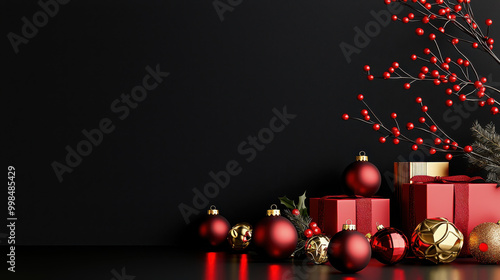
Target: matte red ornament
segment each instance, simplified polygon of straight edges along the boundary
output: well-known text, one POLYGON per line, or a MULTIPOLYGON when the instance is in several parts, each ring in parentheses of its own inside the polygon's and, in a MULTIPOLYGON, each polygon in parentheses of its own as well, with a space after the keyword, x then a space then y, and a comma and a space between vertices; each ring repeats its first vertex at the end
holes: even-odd
POLYGON ((376 259, 382 263, 386 264, 391 265, 395 264, 403 260, 409 250, 409 244, 408 240, 404 234, 399 230, 391 227, 385 228, 381 225, 377 226, 378 231, 372 236, 370 244, 372 250, 372 254, 376 259))
POLYGON ((274 203, 267 212, 267 216, 257 224, 253 232, 253 240, 256 246, 268 256, 275 259, 282 259, 290 257, 296 247, 298 239, 297 231, 291 222, 287 219, 281 216, 280 212, 274 203))
POLYGON ((335 234, 330 241, 327 252, 329 261, 334 268, 345 273, 353 273, 364 269, 369 263, 371 256, 371 248, 370 244, 365 236, 356 230, 356 226, 351 224, 345 224, 342 231, 335 234))
POLYGON ((206 240, 209 244, 213 246, 217 246, 224 242, 225 242, 228 233, 231 227, 227 219, 220 215, 219 216, 219 212, 213 204, 208 211, 208 216, 201 224, 199 228, 199 234, 202 239, 206 240))
POLYGON ((356 161, 347 166, 342 175, 342 180, 344 184, 344 189, 346 194, 351 195, 358 195, 366 197, 370 197, 374 195, 379 190, 381 183, 381 175, 379 171, 376 166, 369 162, 365 152, 361 151, 356 158, 356 161))

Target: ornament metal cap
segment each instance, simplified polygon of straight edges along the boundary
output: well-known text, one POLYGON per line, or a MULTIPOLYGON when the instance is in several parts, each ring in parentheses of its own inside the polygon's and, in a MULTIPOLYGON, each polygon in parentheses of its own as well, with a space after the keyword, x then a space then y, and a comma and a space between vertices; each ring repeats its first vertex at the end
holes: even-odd
POLYGON ((368 161, 368 156, 365 155, 367 154, 363 151, 360 151, 358 156, 356 156, 356 161, 368 161))
POLYGON ((218 215, 219 213, 219 212, 216 208, 216 206, 212 205, 211 205, 209 210, 207 211, 208 215, 218 215))
POLYGON ((376 229, 379 231, 384 229, 385 227, 381 224, 377 224, 376 229))
POLYGON ((267 216, 280 216, 281 214, 280 215, 280 211, 281 210, 277 209, 277 205, 276 204, 272 204, 270 208, 272 208, 267 210, 267 216), (274 206, 275 208, 272 207, 274 206))
POLYGON ((355 231, 356 229, 356 225, 354 224, 352 224, 352 220, 348 219, 347 221, 346 219, 346 224, 343 225, 342 229, 345 230, 355 231))
POLYGON ((499 225, 500 225, 500 220, 496 223, 499 225))

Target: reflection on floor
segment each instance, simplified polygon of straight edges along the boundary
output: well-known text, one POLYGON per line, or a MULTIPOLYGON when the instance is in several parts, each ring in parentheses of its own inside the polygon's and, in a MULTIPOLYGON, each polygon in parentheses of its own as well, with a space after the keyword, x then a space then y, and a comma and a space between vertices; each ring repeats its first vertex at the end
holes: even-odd
MULTIPOLYGON (((393 266, 386 266, 373 259, 365 269, 355 274, 342 274, 328 264, 322 265, 315 265, 310 263, 305 259, 290 259, 279 262, 260 258, 254 254, 237 254, 225 252, 203 252, 199 250, 189 250, 177 248, 159 247, 27 247, 19 246, 16 255, 16 276, 27 276, 18 279, 85 280, 151 280, 183 279, 218 280, 247 280, 251 279, 266 280, 289 280, 293 279, 304 280, 310 279, 319 280, 333 279, 350 280, 387 280, 391 279, 402 280, 477 280, 500 280, 500 265, 480 265, 471 259, 459 259, 448 265, 436 265, 409 259, 403 263, 393 266)), ((8 275, 6 267, 0 274, 8 275)), ((8 247, 1 247, 4 253, 8 247)))

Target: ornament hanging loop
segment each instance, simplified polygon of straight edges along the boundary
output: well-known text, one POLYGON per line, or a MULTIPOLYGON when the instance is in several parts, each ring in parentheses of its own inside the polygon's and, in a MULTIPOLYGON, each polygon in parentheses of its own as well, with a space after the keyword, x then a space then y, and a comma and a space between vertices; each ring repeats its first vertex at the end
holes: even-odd
POLYGON ((270 209, 267 210, 267 216, 281 216, 280 210, 278 208, 276 204, 272 204, 270 208, 270 209))
POLYGON ((356 156, 356 161, 368 161, 368 156, 367 156, 365 151, 360 151, 358 156, 356 156))
POLYGON ((344 230, 348 230, 355 231, 356 229, 356 225, 354 224, 352 224, 352 220, 351 219, 347 219, 345 224, 343 225, 342 229, 344 230))
POLYGON ((218 215, 219 213, 219 211, 217 210, 215 205, 211 205, 210 208, 207 213, 209 214, 207 215, 218 215))

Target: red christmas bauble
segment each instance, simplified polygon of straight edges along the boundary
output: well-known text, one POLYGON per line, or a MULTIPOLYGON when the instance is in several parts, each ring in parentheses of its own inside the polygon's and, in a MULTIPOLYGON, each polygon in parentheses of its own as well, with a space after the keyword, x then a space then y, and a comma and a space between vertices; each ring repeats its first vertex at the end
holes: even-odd
POLYGON ((376 259, 382 263, 392 265, 397 263, 403 260, 409 250, 409 244, 408 240, 404 234, 399 230, 391 227, 385 228, 381 225, 377 227, 378 231, 372 236, 370 243, 373 255, 376 259))
POLYGON ((344 230, 337 233, 331 238, 328 248, 328 258, 332 266, 341 272, 352 273, 362 270, 368 265, 371 257, 371 248, 370 244, 365 236, 359 232, 354 229, 356 229, 354 225, 344 225, 344 230))
POLYGON ((356 157, 356 161, 347 166, 342 175, 342 180, 344 184, 344 189, 346 194, 351 195, 358 195, 366 197, 370 197, 374 195, 379 190, 381 183, 381 175, 377 167, 368 161, 368 157, 363 153, 365 152, 360 152, 360 155, 356 157))
POLYGON ((298 239, 297 231, 291 222, 287 219, 281 216, 280 215, 280 210, 276 209, 270 209, 267 214, 268 215, 257 224, 253 232, 253 240, 255 245, 260 249, 266 253, 270 258, 281 259, 290 257, 296 248, 298 239))
POLYGON ((208 216, 201 224, 199 228, 199 233, 200 237, 208 241, 209 244, 213 246, 217 246, 224 242, 231 227, 227 219, 220 215, 217 209, 215 209, 215 206, 211 206, 211 208, 208 212, 208 216))

